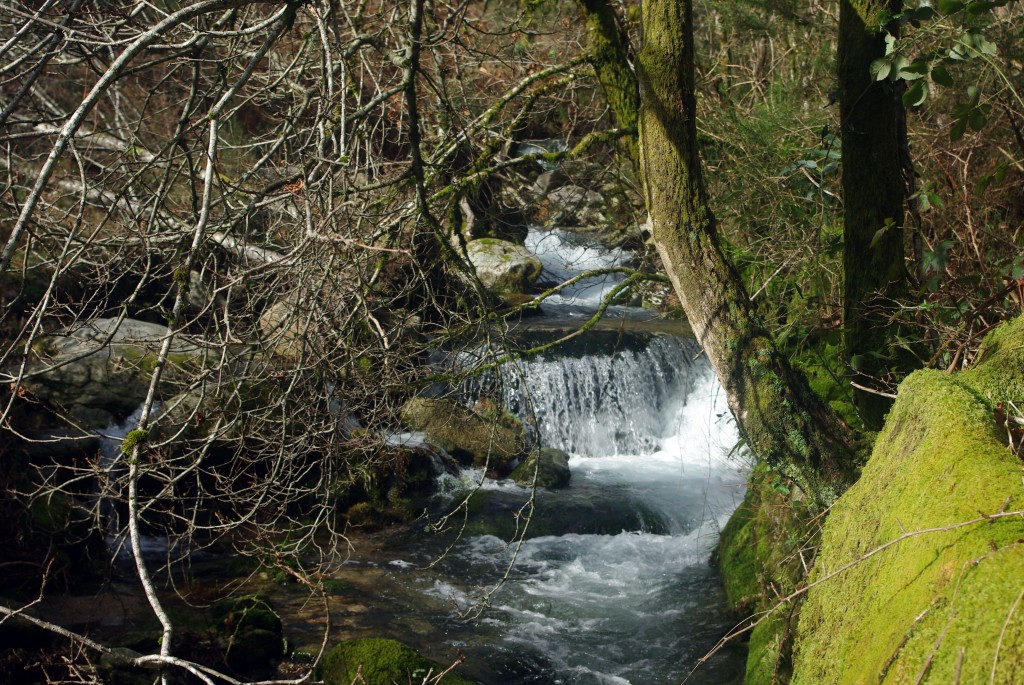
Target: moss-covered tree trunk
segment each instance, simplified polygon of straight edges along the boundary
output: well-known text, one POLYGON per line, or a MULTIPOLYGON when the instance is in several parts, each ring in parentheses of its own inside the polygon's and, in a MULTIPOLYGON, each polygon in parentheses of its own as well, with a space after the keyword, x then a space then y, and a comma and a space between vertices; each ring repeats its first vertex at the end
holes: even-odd
POLYGON ((617 127, 634 131, 632 135, 622 138, 622 148, 638 178, 640 174, 638 145, 636 132, 639 114, 640 98, 636 75, 630 64, 628 35, 618 18, 609 0, 576 0, 581 17, 586 24, 589 58, 613 116, 617 127))
POLYGON ((830 503, 853 478, 855 460, 848 431, 810 389, 803 375, 792 367, 759 320, 737 271, 725 254, 703 183, 696 139, 691 0, 643 0, 644 43, 637 60, 641 100, 639 123, 641 160, 647 202, 654 240, 694 331, 725 388, 731 408, 754 455, 794 479, 819 504, 830 503))
POLYGON ((906 293, 903 222, 907 191, 906 117, 899 89, 893 80, 876 81, 869 71, 872 61, 885 55, 885 22, 902 8, 902 0, 845 0, 841 1, 838 58, 844 205, 844 332, 846 351, 854 384, 854 402, 868 428, 879 429, 892 400, 870 390, 884 390, 890 374, 900 375, 915 368, 914 356, 893 344, 900 333, 888 320, 906 293))

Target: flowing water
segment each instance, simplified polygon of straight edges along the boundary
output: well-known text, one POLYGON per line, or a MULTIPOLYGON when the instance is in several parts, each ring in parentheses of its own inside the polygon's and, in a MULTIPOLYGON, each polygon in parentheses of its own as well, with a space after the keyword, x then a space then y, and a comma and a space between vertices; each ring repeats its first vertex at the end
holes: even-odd
MULTIPOLYGON (((545 357, 523 361, 464 389, 469 403, 481 395, 500 400, 521 418, 541 445, 569 452, 572 483, 566 490, 548 491, 488 480, 471 470, 448 484, 447 507, 463 499, 467 489, 477 488, 461 538, 444 554, 452 539, 412 534, 368 561, 353 559, 343 570, 346 578, 372 578, 376 634, 400 639, 442 660, 459 649, 467 658, 463 672, 484 682, 505 685, 528 683, 657 685, 680 682, 731 626, 719 578, 708 561, 720 529, 743 497, 746 464, 731 454, 739 438, 721 388, 695 343, 681 337, 617 331, 591 332, 545 357)), ((610 253, 567 234, 533 232, 527 242, 540 256, 552 280, 569 278, 582 269, 618 265, 630 255, 610 253)), ((618 279, 614 276, 584 282, 543 307, 549 315, 574 318, 591 311, 618 279)), ((691 683, 742 682, 744 648, 730 644, 691 676, 691 683)))
MULTIPOLYGON (((482 394, 498 399, 518 415, 541 445, 568 451, 573 480, 566 490, 548 491, 490 480, 474 470, 449 479, 437 503, 435 517, 475 491, 467 521, 453 523, 459 537, 424 534, 422 523, 412 529, 357 538, 353 556, 337 569, 338 590, 328 600, 331 616, 330 641, 361 636, 398 638, 440 662, 450 663, 459 652, 467 659, 460 671, 486 685, 659 685, 680 682, 731 626, 718 576, 708 561, 721 527, 743 497, 745 463, 731 455, 738 435, 717 380, 692 339, 630 330, 593 331, 547 356, 517 363, 465 390, 467 403, 482 394)), ((530 239, 553 279, 565 279, 582 269, 620 264, 631 255, 606 251, 573 235, 533 232, 530 239)), ((323 635, 322 606, 310 604, 303 589, 283 587, 272 599, 285 621, 285 632, 300 650, 315 653, 323 635)), ((548 319, 585 316, 619 279, 613 276, 582 283, 545 306, 548 319)), ((729 644, 686 681, 706 685, 742 682, 745 655, 743 646, 729 644)), ((110 461, 127 427, 108 427, 110 461)), ((520 335, 551 336, 542 327, 520 335)))

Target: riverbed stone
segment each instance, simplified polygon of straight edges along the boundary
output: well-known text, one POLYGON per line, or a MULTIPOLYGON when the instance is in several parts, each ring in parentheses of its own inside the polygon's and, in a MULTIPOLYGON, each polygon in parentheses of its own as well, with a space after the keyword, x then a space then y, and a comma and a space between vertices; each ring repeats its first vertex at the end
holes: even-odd
POLYGON ((495 419, 489 419, 451 400, 446 399, 417 397, 410 400, 403 406, 401 413, 402 420, 410 429, 424 433, 431 443, 441 448, 464 465, 480 467, 498 475, 507 475, 512 461, 526 452, 527 442, 521 427, 517 430, 495 419))
POLYGON ((548 193, 547 198, 558 212, 550 219, 556 224, 560 226, 580 225, 585 226, 600 226, 608 221, 602 211, 606 204, 604 197, 596 191, 587 189, 576 185, 566 185, 557 188, 548 193))
POLYGON ((224 652, 225 663, 233 670, 241 672, 252 672, 264 669, 283 656, 284 648, 281 619, 264 596, 256 595, 247 595, 241 597, 224 599, 211 606, 210 613, 216 622, 224 652))
POLYGON ((485 286, 499 293, 524 292, 537 281, 543 268, 541 262, 525 247, 508 241, 489 238, 483 238, 467 242, 467 253, 470 261, 473 265, 480 280, 485 286))
POLYGON ((543 448, 535 451, 517 467, 512 471, 511 478, 521 485, 532 485, 536 477, 536 486, 552 489, 564 488, 569 485, 571 474, 569 466, 569 455, 564 451, 552 448, 543 448))

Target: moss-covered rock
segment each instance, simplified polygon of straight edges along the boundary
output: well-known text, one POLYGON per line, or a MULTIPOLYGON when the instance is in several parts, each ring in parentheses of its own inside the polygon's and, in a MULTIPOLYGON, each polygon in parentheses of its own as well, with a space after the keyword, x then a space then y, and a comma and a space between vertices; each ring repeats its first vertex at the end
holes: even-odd
POLYGON ((436 445, 464 464, 485 468, 496 475, 505 475, 509 472, 511 463, 526 451, 527 443, 524 433, 496 419, 491 420, 450 400, 417 397, 408 401, 402 409, 402 420, 411 430, 423 432, 436 445))
POLYGON ((828 518, 812 582, 851 564, 855 564, 811 589, 802 610, 795 659, 794 683, 1024 682, 1024 606, 1020 603, 1024 573, 1024 519, 1018 516, 960 526, 985 514, 1024 509, 1020 461, 1002 442, 1004 430, 993 420, 996 401, 1024 401, 1024 320, 1018 319, 995 333, 986 343, 977 369, 954 375, 933 371, 918 371, 900 386, 898 397, 861 478, 837 503, 828 518), (908 532, 925 530, 869 557, 865 556, 908 532))
POLYGON ((520 484, 529 485, 534 483, 538 486, 550 489, 564 488, 569 485, 571 474, 568 462, 570 456, 562 450, 548 448, 543 448, 535 451, 517 467, 511 472, 511 478, 520 484))
POLYGON ((491 238, 482 238, 467 242, 467 254, 481 282, 489 288, 498 293, 523 292, 536 282, 540 275, 543 267, 540 261, 524 247, 507 241, 491 238))
MULTIPOLYGON (((420 683, 429 673, 438 674, 447 668, 427 659, 405 644, 394 640, 378 638, 365 638, 345 641, 335 647, 326 654, 318 670, 325 685, 350 685, 360 676, 367 685, 392 685, 396 683, 420 683)), ((474 685, 471 681, 452 672, 439 681, 446 685, 474 685)))
POLYGON ((251 672, 263 669, 282 657, 284 652, 284 644, 281 619, 263 596, 248 595, 240 597, 224 599, 211 606, 210 612, 220 633, 225 662, 231 669, 240 672, 251 672))
MULTIPOLYGON (((713 560, 720 570, 730 606, 740 615, 746 616, 773 606, 779 596, 793 592, 805 578, 805 559, 801 551, 813 545, 817 529, 792 483, 762 464, 751 473, 745 498, 723 530, 713 560)), ((759 624, 750 635, 745 683, 785 682, 791 667, 792 637, 798 612, 781 611, 759 624)))

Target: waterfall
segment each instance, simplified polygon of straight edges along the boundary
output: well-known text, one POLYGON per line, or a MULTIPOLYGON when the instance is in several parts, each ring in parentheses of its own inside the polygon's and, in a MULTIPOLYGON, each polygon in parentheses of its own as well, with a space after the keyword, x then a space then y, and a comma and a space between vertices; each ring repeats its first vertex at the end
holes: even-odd
MULTIPOLYGON (((622 527, 600 534, 543 535, 511 548, 507 540, 485 535, 471 537, 450 556, 451 579, 437 579, 428 592, 466 608, 479 598, 469 587, 485 583, 517 553, 511 576, 492 598, 484 620, 510 652, 534 654, 552 666, 557 682, 584 685, 607 683, 644 685, 676 682, 729 626, 719 580, 707 562, 721 527, 743 497, 745 465, 731 455, 739 438, 721 387, 695 342, 670 335, 591 334, 583 345, 519 363, 476 386, 476 392, 502 396, 507 406, 533 425, 541 444, 569 452, 572 481, 569 490, 537 493, 538 514, 550 519, 550 509, 563 506, 567 516, 579 515, 579 499, 588 500, 595 510, 631 512, 641 507, 667 522, 664 526, 635 525, 635 516, 623 515, 622 527)), ((505 484, 499 494, 508 498, 511 486, 505 484)), ((521 502, 529 491, 519 487, 521 502)), ((725 670, 738 668, 735 658, 725 670)))

